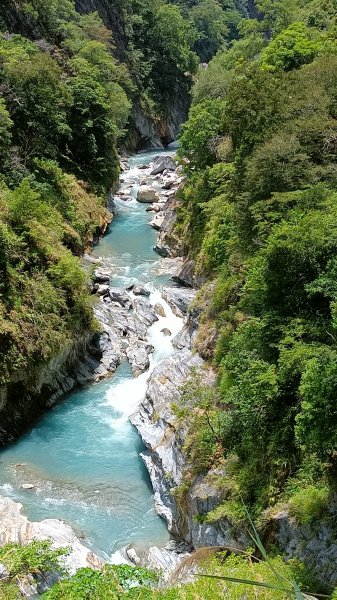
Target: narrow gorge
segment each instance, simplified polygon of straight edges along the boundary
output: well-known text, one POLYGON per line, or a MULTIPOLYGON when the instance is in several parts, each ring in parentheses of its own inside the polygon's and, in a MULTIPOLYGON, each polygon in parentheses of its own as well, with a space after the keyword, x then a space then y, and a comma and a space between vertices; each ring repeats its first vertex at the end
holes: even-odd
MULTIPOLYGON (((92 356, 72 368, 77 370, 76 380, 82 384, 90 379, 103 381, 75 392, 45 415, 35 426, 16 443, 1 452, 1 491, 24 505, 25 512, 30 519, 63 518, 93 551, 109 560, 113 554, 130 543, 142 551, 152 545, 163 546, 169 538, 164 525, 154 513, 150 486, 139 456, 141 442, 127 419, 136 411, 146 392, 148 378, 174 350, 175 339, 181 330, 193 294, 188 290, 166 287, 172 285, 171 278, 182 260, 161 259, 154 251, 157 233, 148 222, 160 218, 166 203, 180 180, 173 170, 165 179, 162 174, 150 177, 155 157, 161 164, 161 158, 156 152, 139 154, 129 161, 128 168, 121 177, 121 187, 114 197, 114 219, 105 237, 83 261, 84 268, 93 272, 93 286, 97 288, 94 312, 102 330, 97 345, 102 358, 92 356), (144 204, 136 200, 140 188, 154 195, 155 204, 144 204), (146 206, 160 211, 146 213, 146 206), (170 182, 168 191, 162 190, 166 182, 170 182), (112 379, 105 380, 106 376, 116 371, 112 379), (149 185, 139 186, 145 179, 149 185)), ((49 407, 56 401, 57 397, 49 399, 49 407)))
POLYGON ((0 3, 0 600, 27 598, 49 600, 269 600, 337 598, 337 335, 337 0, 49 0, 8 0, 0 3))

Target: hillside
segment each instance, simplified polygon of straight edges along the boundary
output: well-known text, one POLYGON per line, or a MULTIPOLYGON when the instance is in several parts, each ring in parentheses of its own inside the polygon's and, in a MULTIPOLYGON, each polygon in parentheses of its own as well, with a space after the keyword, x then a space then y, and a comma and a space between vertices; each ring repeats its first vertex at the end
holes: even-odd
MULTIPOLYGON (((192 551, 206 545, 223 549, 214 557, 206 552, 205 572, 215 577, 160 589, 150 572, 107 568, 102 572, 85 571, 41 594, 45 598, 151 598, 158 600, 236 598, 302 598, 299 589, 333 598, 337 583, 336 484, 337 416, 335 403, 337 388, 337 0, 170 0, 29 0, 10 0, 0 7, 0 443, 4 445, 18 437, 51 403, 77 385, 91 381, 91 366, 102 357, 100 330, 92 309, 96 300, 82 258, 108 230, 115 211, 113 195, 126 179, 120 157, 142 149, 161 149, 179 136, 178 169, 171 155, 157 173, 158 162, 137 165, 118 201, 159 203, 154 224, 166 246, 155 245, 165 259, 185 262, 174 282, 185 285, 181 302, 194 297, 190 287, 198 289, 193 303, 177 313, 186 323, 175 348, 183 351, 157 371, 164 393, 157 392, 155 371, 138 417, 131 417, 147 448, 145 458, 160 510, 170 507, 169 530, 192 551), (256 550, 247 548, 253 521, 272 558, 268 561, 254 529, 256 550), (152 196, 152 201, 132 196, 135 184, 152 196), (175 381, 178 402, 171 402, 170 387, 175 381), (167 469, 161 452, 177 460, 167 469), (248 580, 270 583, 252 589, 248 580), (235 554, 224 540, 236 541, 235 554), (229 579, 241 579, 242 589, 229 579), (286 565, 277 552, 291 560, 286 565)), ((159 319, 154 307, 143 306, 144 299, 124 297, 135 285, 110 292, 108 274, 108 309, 126 319, 119 332, 125 345, 135 341, 146 354, 144 371, 150 367, 147 327, 159 319), (137 306, 150 319, 137 328, 137 306), (136 312, 130 334, 129 306, 136 312)), ((0 552, 9 575, 0 589, 0 598, 18 598, 16 572, 0 552)), ((122 252, 124 257, 147 264, 136 239, 122 252)), ((47 549, 43 547, 27 570, 30 574, 47 549)), ((141 288, 140 295, 149 298, 151 290, 141 288)), ((56 557, 52 556, 52 570, 58 569, 56 557)), ((19 577, 26 573, 20 562, 19 577)))

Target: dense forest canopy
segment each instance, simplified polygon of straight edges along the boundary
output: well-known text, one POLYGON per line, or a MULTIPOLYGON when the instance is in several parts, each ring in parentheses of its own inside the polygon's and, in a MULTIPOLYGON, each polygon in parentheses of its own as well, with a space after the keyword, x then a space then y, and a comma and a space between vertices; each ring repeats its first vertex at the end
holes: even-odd
MULTIPOLYGON (((8 384, 21 372, 48 360, 78 335, 95 330, 86 279, 78 259, 108 222, 105 197, 119 174, 119 152, 128 129, 130 113, 135 106, 155 121, 164 116, 174 93, 188 97, 193 81, 191 113, 181 133, 179 155, 187 178, 180 192, 178 228, 199 278, 204 282, 197 301, 202 314, 196 349, 217 369, 217 388, 209 390, 195 377, 185 389, 186 408, 178 416, 189 426, 184 448, 191 460, 181 492, 186 491, 193 477, 215 468, 226 500, 214 511, 202 517, 209 523, 226 517, 239 526, 245 518, 242 499, 262 531, 270 515, 286 506, 302 525, 332 516, 326 510, 336 489, 337 410, 337 0, 135 0, 102 0, 102 5, 119 19, 116 33, 108 30, 98 13, 80 14, 74 0, 10 0, 0 7, 0 384, 8 384)), ((152 593, 154 598, 194 598, 196 593, 211 598, 224 590, 199 581, 199 587, 152 593)), ((111 585, 111 576, 90 575, 93 594, 125 593, 123 574, 111 585)), ((231 572, 259 578, 263 567, 242 560, 232 556, 231 572)), ((85 572, 67 583, 70 598, 88 584, 85 572)), ((47 593, 46 598, 64 597, 60 586, 47 593)))
POLYGON ((181 192, 180 227, 199 276, 208 277, 208 282, 200 292, 200 306, 204 307, 197 347, 204 357, 215 361, 218 371, 218 392, 212 395, 196 383, 193 394, 187 395, 187 403, 195 406, 194 416, 188 416, 191 429, 185 446, 194 458, 190 468, 196 474, 220 464, 225 465, 227 475, 223 482, 228 497, 223 506, 205 518, 213 520, 228 516, 238 523, 242 517, 242 497, 256 518, 266 519, 265 509, 275 513, 285 501, 303 523, 321 515, 336 487, 337 411, 336 269, 337 129, 337 3, 333 1, 263 0, 256 3, 260 19, 240 20, 240 39, 212 59, 207 69, 201 70, 193 92, 193 106, 181 137, 180 157, 186 162, 187 183, 181 192))
POLYGON ((14 372, 40 360, 45 361, 75 334, 93 327, 84 276, 74 255, 80 255, 107 220, 104 196, 117 179, 119 167, 118 151, 126 134, 131 109, 135 107, 154 122, 163 118, 176 95, 188 104, 189 93, 199 60, 208 59, 238 35, 238 23, 246 8, 239 2, 218 3, 212 0, 187 5, 159 0, 103 0, 97 5, 104 9, 115 31, 109 31, 97 13, 79 14, 75 0, 53 0, 47 3, 43 0, 9 0, 0 7, 0 234, 0 318, 1 382, 9 381, 14 372))
POLYGON ((79 14, 73 0, 36 0, 15 2, 10 0, 0 6, 0 182, 0 380, 4 384, 28 366, 47 360, 77 335, 94 328, 85 278, 77 258, 106 224, 109 217, 105 207, 105 195, 116 182, 119 170, 118 150, 125 135, 131 107, 137 105, 155 120, 163 113, 174 88, 187 96, 198 61, 193 49, 195 33, 189 22, 183 18, 178 7, 159 0, 121 0, 115 8, 122 24, 123 47, 105 26, 97 13, 79 14))

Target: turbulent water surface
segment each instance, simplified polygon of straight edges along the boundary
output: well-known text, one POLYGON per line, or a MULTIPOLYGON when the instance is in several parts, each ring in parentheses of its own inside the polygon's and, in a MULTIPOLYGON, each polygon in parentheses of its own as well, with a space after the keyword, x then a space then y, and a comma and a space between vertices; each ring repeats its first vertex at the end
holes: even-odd
MULTIPOLYGON (((112 379, 75 392, 62 403, 46 414, 35 427, 15 444, 0 453, 0 494, 10 496, 24 505, 24 511, 30 520, 40 520, 46 518, 61 518, 71 525, 84 542, 105 557, 131 542, 138 548, 165 544, 169 538, 165 525, 154 512, 152 492, 147 473, 139 456, 143 448, 139 437, 127 419, 144 396, 149 372, 133 380, 128 363, 123 363, 112 379), (31 490, 21 489, 22 483, 32 483, 36 487, 31 490)), ((151 361, 151 370, 160 359, 173 351, 170 338, 164 337, 160 330, 167 326, 174 336, 182 326, 181 320, 174 316, 167 304, 161 299, 159 289, 162 284, 168 284, 169 278, 160 267, 161 260, 153 251, 156 233, 148 224, 150 217, 142 203, 117 201, 117 216, 106 236, 95 250, 93 255, 105 257, 113 271, 112 285, 124 288, 130 283, 137 282, 148 285, 152 291, 150 299, 152 303, 159 301, 165 306, 166 317, 162 318, 149 329, 149 340, 156 349, 151 361)), ((135 184, 131 193, 134 199, 141 172, 136 165, 151 161, 158 152, 138 155, 131 160, 131 170, 126 173, 124 187, 130 187, 130 182, 135 184)))

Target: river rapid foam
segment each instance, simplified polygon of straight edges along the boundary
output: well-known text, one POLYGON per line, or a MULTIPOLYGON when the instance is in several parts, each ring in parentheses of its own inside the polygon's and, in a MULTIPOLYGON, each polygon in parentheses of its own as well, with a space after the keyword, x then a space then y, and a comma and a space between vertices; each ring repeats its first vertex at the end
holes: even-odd
MULTIPOLYGON (((152 214, 145 211, 147 206, 136 201, 139 184, 144 177, 144 165, 150 163, 159 152, 137 154, 130 161, 130 169, 123 174, 121 187, 115 198, 116 216, 107 234, 92 253, 112 272, 110 285, 125 290, 130 284, 141 284, 150 291, 149 301, 153 305, 160 303, 166 314, 149 327, 146 341, 155 348, 150 357, 150 368, 136 378, 132 377, 129 364, 125 359, 112 378, 76 391, 42 417, 35 427, 14 444, 0 452, 0 493, 22 503, 28 519, 36 521, 48 518, 62 519, 70 525, 87 546, 106 559, 130 543, 140 550, 145 550, 151 546, 164 546, 169 540, 167 528, 153 508, 153 493, 147 472, 139 455, 144 448, 136 431, 129 422, 129 418, 144 398, 149 377, 155 367, 173 352, 172 339, 183 327, 183 319, 177 316, 161 295, 160 287, 170 285, 170 272, 165 272, 165 262, 153 252, 157 233, 148 225, 152 214), (23 489, 22 484, 35 486, 30 489, 23 489), (170 335, 164 334, 163 329, 169 331, 170 335)), ((152 177, 147 183, 158 191, 160 183, 152 177)))

